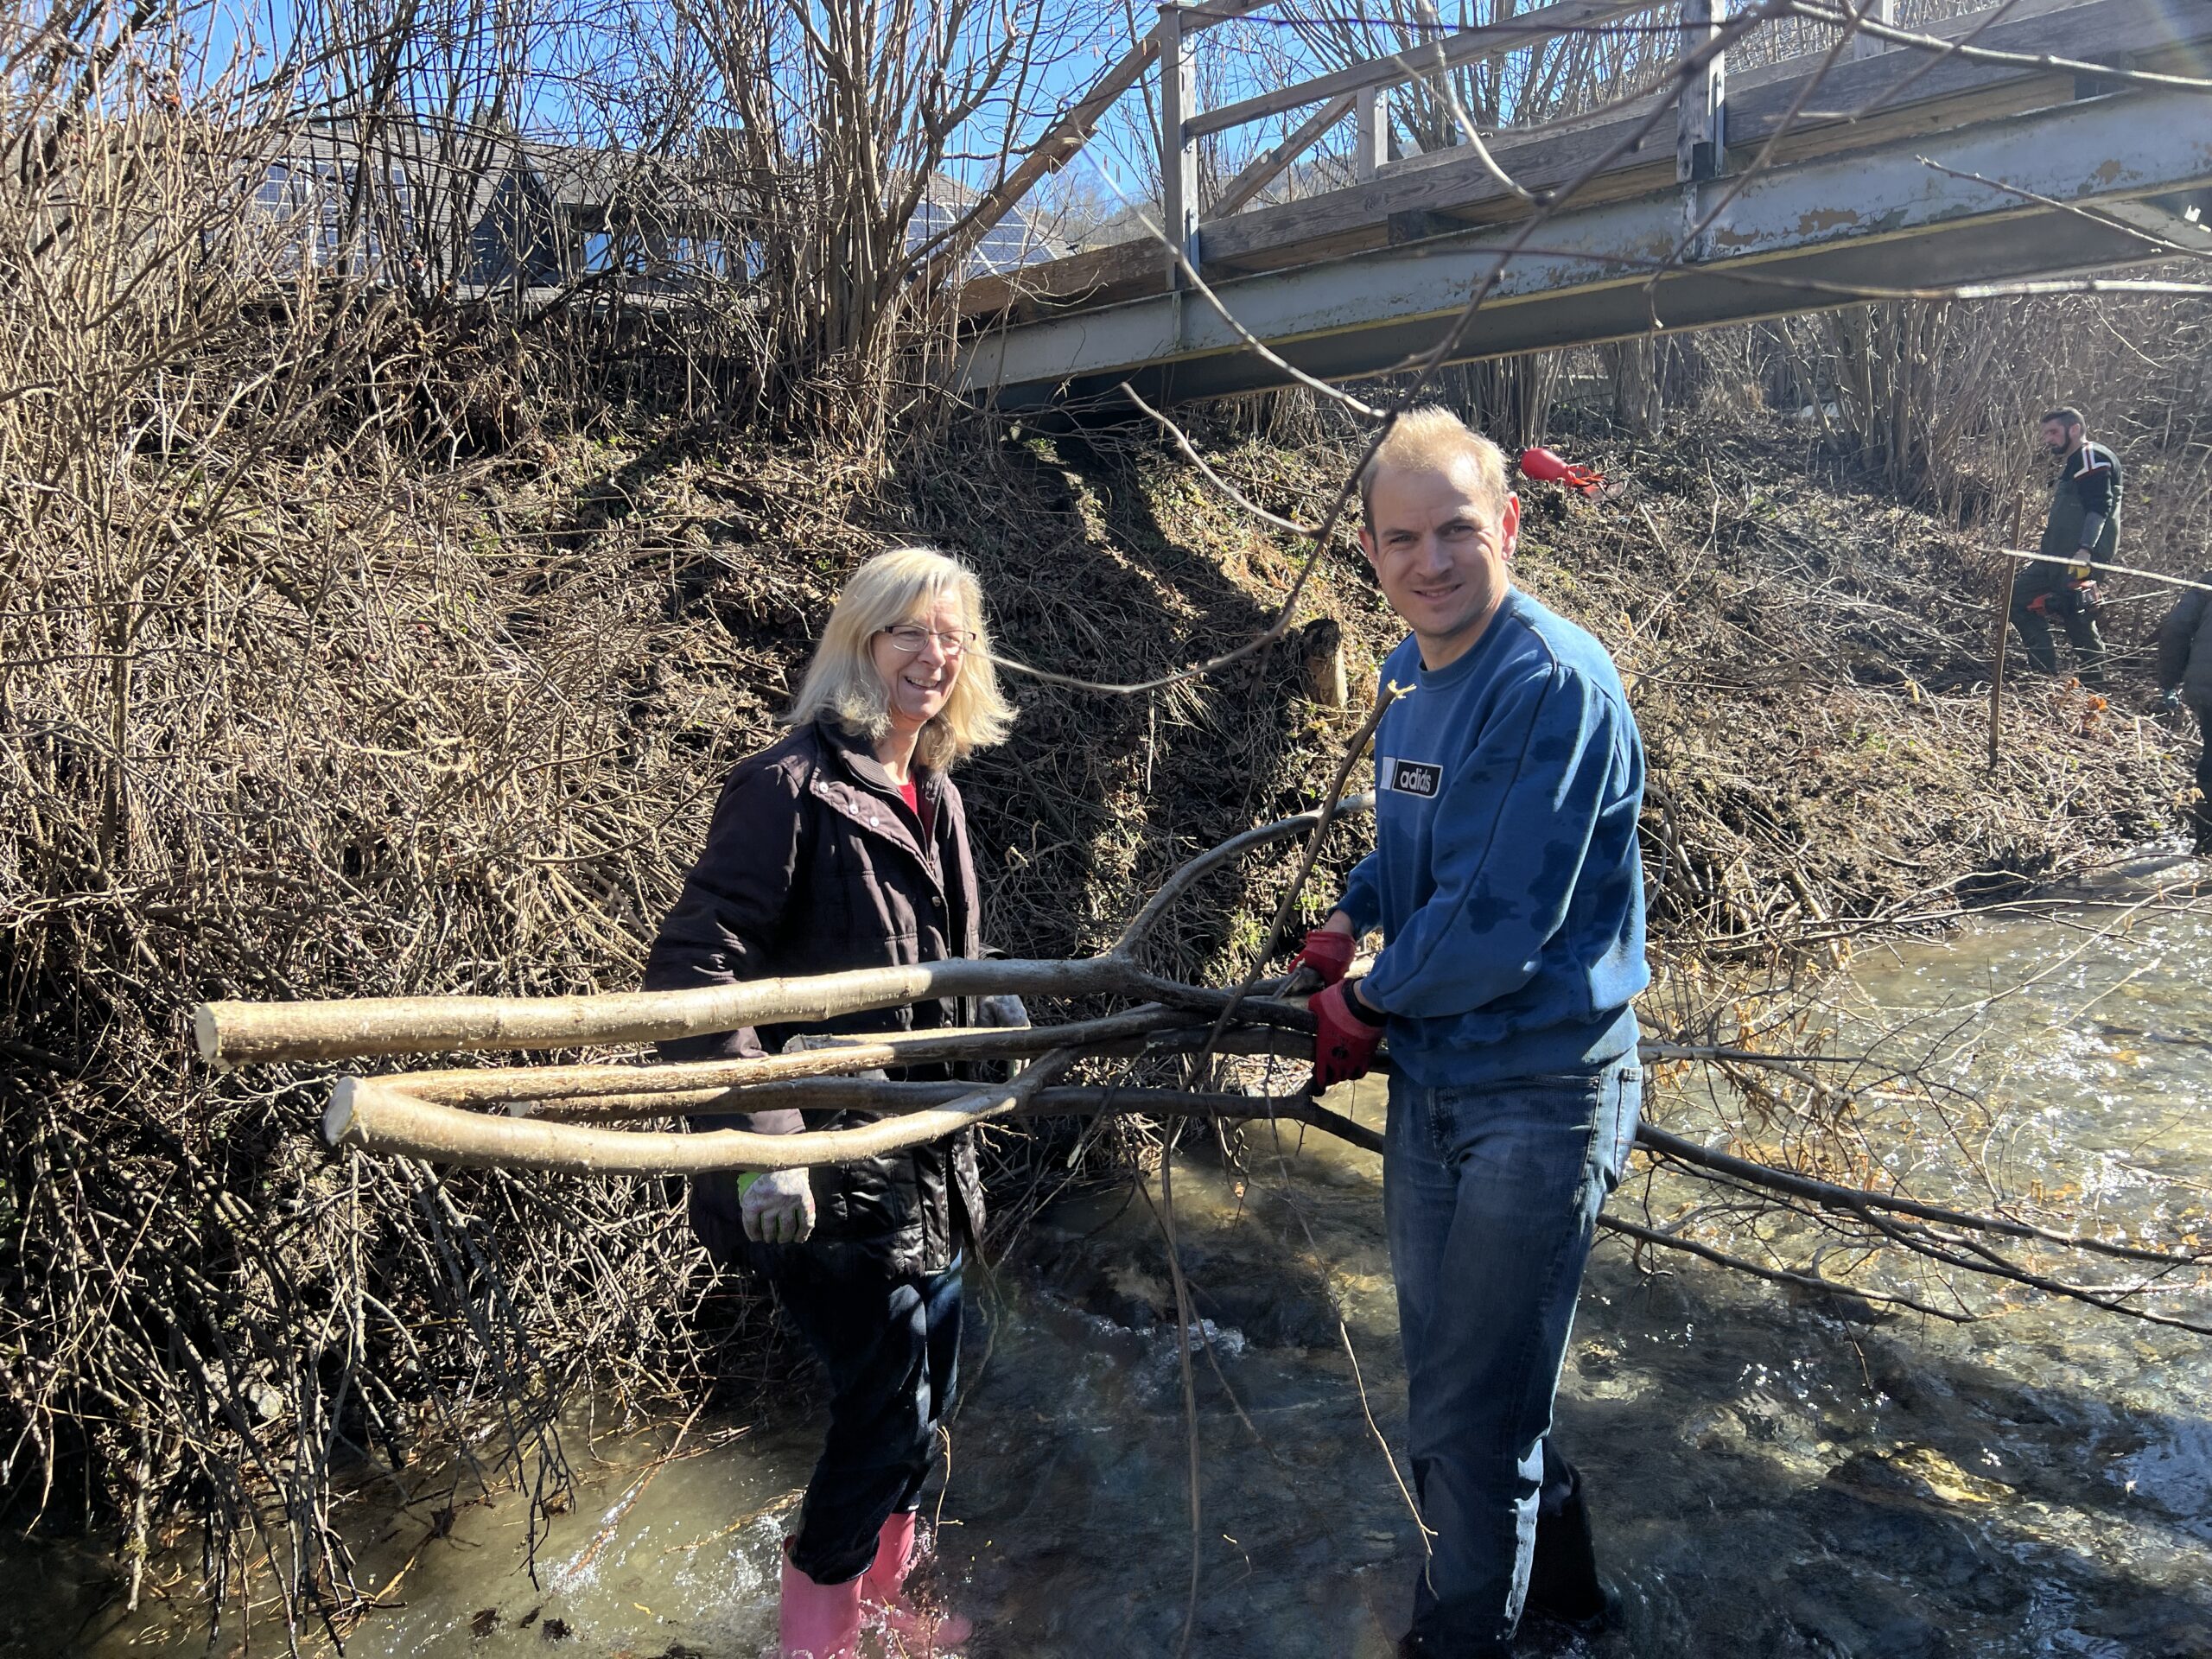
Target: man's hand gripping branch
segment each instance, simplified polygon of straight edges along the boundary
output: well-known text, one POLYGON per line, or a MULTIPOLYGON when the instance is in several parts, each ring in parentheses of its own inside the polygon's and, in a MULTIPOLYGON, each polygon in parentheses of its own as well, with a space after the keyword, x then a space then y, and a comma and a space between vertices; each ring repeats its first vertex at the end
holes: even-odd
POLYGON ((1351 918, 1341 911, 1333 912, 1323 927, 1310 932, 1292 970, 1294 981, 1302 969, 1319 977, 1323 988, 1307 1002, 1317 1020, 1313 1087, 1316 1093, 1367 1074, 1383 1033, 1386 1016, 1365 1004, 1343 977, 1353 957, 1356 942, 1351 918))

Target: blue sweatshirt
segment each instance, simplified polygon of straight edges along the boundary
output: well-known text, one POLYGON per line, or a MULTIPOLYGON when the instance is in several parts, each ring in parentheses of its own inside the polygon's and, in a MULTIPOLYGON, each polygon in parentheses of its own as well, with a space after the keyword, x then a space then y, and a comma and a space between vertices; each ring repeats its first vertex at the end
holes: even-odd
POLYGON ((1436 1088, 1598 1068, 1633 1052, 1638 1036, 1630 1000, 1649 983, 1637 823, 1645 776, 1642 745, 1616 668, 1595 639, 1518 591, 1510 592, 1476 645, 1439 672, 1427 671, 1410 637, 1384 663, 1380 679, 1402 689, 1376 734, 1376 849, 1354 869, 1340 904, 1362 935, 1379 925, 1387 941, 1359 997, 1389 1017, 1388 1037, 1394 1064, 1415 1084, 1436 1088))

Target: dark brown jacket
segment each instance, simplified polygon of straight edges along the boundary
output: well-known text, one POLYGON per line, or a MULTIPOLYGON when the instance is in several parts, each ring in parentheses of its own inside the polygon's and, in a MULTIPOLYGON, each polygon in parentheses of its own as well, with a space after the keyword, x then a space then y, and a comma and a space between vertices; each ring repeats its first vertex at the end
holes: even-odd
MULTIPOLYGON (((946 777, 918 768, 918 822, 868 747, 822 721, 738 764, 724 784, 702 854, 649 953, 644 986, 660 990, 980 956, 977 888, 960 795, 946 777)), ((980 1236, 983 1214, 972 1135, 859 1163, 812 1171, 818 1221, 809 1248, 832 1260, 871 1260, 893 1274, 934 1274, 949 1265, 963 1230, 980 1236)), ((683 1060, 760 1054, 804 1032, 884 1032, 963 1024, 963 1008, 950 1000, 664 1043, 664 1058, 683 1060)), ((690 1205, 694 1230, 718 1261, 745 1256, 734 1174, 694 1178, 690 1205)), ((808 1129, 850 1128, 872 1120, 868 1113, 807 1111, 808 1129)), ((944 1069, 910 1068, 898 1076, 943 1077, 944 1069)))

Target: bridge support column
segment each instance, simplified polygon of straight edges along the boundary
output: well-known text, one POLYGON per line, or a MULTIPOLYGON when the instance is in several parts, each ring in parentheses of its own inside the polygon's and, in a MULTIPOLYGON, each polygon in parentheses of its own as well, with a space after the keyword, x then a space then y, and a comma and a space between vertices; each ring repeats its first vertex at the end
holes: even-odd
MULTIPOLYGON (((1197 147, 1187 124, 1195 105, 1194 60, 1190 37, 1185 28, 1185 6, 1172 0, 1160 6, 1158 28, 1160 89, 1159 151, 1162 185, 1163 232, 1195 270, 1199 258, 1197 147)), ((1174 338, 1179 346, 1184 340, 1182 307, 1188 283, 1173 252, 1167 255, 1167 290, 1173 299, 1174 338)))

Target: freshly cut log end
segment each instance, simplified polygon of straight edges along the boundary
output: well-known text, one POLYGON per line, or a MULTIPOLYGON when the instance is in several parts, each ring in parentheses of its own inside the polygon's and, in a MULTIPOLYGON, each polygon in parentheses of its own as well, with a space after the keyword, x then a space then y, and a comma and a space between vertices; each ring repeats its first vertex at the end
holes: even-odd
POLYGON ((1347 671, 1341 625, 1334 619, 1324 617, 1309 623, 1300 632, 1299 644, 1302 671, 1309 699, 1327 709, 1342 709, 1349 702, 1347 671))
POLYGON ((362 1079, 348 1077, 339 1079, 333 1090, 331 1099, 322 1119, 321 1133, 326 1144, 333 1149, 341 1148, 353 1136, 356 1120, 356 1101, 364 1086, 362 1079))
POLYGON ((219 1067, 226 1065, 219 1052, 219 1029, 216 1005, 209 1002, 195 1006, 191 1017, 192 1030, 195 1044, 203 1063, 219 1067))

